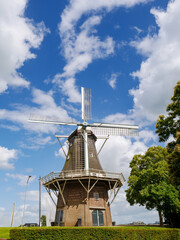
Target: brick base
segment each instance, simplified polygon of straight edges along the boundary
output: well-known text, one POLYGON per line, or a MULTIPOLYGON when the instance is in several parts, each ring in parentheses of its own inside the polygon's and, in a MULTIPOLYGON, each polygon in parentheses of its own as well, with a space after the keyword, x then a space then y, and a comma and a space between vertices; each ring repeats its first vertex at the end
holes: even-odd
MULTIPOLYGON (((66 183, 66 185, 63 194, 66 204, 65 206, 62 198, 60 193, 58 199, 56 213, 55 222, 57 222, 57 218, 58 216, 57 211, 63 211, 62 222, 63 226, 79 226, 77 225, 86 226, 93 226, 92 212, 97 209, 103 216, 103 222, 104 226, 112 226, 111 213, 109 204, 106 203, 108 199, 108 189, 106 185, 103 181, 97 183, 90 193, 87 200, 87 192, 79 182, 70 181, 66 183)), ((87 188, 88 184, 88 180, 84 180, 82 183, 87 188)), ((91 187, 93 183, 92 181, 91 187)))

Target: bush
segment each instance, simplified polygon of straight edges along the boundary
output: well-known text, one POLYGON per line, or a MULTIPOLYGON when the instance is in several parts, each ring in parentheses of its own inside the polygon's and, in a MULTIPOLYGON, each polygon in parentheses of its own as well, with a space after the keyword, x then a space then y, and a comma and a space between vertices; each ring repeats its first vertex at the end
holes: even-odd
POLYGON ((144 240, 142 239, 151 240, 180 240, 180 230, 176 229, 157 228, 147 227, 77 227, 48 227, 44 228, 42 227, 40 228, 32 228, 14 229, 16 228, 10 230, 10 239, 13 240, 70 240, 74 239, 83 240, 122 240, 126 239, 131 240, 131 239, 136 240, 144 240))

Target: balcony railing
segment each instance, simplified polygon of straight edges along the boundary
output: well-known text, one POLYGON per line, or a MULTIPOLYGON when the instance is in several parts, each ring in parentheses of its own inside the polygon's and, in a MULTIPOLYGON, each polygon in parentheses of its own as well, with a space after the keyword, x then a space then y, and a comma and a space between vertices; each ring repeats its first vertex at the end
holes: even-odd
POLYGON ((119 179, 123 185, 125 181, 125 179, 122 173, 116 173, 102 170, 91 169, 87 170, 72 170, 57 172, 52 172, 40 179, 42 184, 46 184, 46 183, 56 179, 61 179, 61 180, 65 179, 69 179, 85 177, 92 177, 106 179, 119 179))

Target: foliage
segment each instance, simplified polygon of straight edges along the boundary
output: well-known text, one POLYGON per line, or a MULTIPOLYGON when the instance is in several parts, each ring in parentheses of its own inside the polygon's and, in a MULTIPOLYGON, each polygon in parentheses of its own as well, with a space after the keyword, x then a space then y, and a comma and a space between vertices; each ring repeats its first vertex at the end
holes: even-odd
POLYGON ((9 233, 10 229, 13 229, 9 227, 0 227, 0 239, 3 238, 9 238, 9 233))
POLYGON ((135 155, 130 163, 131 172, 129 177, 128 184, 129 188, 126 191, 126 196, 128 201, 130 205, 139 204, 146 207, 148 210, 155 209, 159 212, 160 222, 162 225, 162 219, 161 212, 168 208, 170 212, 178 211, 180 208, 180 202, 178 198, 178 192, 175 188, 171 183, 169 178, 168 165, 166 159, 168 154, 167 149, 160 147, 150 147, 144 155, 135 155))
POLYGON ((40 221, 41 219, 41 224, 42 226, 46 226, 46 215, 42 215, 40 221))
POLYGON ((89 239, 98 240, 110 240, 108 239, 115 240, 131 239, 142 240, 144 239, 149 240, 178 240, 180 237, 180 230, 176 229, 155 228, 147 227, 77 227, 47 227, 45 228, 32 228, 14 229, 10 230, 10 236, 11 240, 23 240, 27 239, 36 240, 69 240, 73 239, 84 240, 91 240, 89 239))
POLYGON ((174 89, 174 94, 171 99, 172 102, 168 105, 166 110, 167 112, 167 117, 163 116, 165 115, 160 115, 157 121, 156 128, 156 133, 158 133, 159 139, 160 142, 164 142, 168 140, 172 135, 174 139, 174 140, 169 143, 167 147, 168 147, 169 156, 168 157, 170 176, 171 180, 174 185, 179 187, 180 183, 180 173, 179 175, 180 169, 180 81, 178 81, 177 84, 174 89))
POLYGON ((174 89, 174 94, 171 99, 173 101, 167 106, 166 110, 168 114, 168 115, 166 118, 164 115, 160 115, 158 121, 157 119, 156 129, 157 127, 156 133, 158 133, 160 142, 164 142, 167 141, 171 134, 175 139, 176 137, 177 130, 179 130, 180 128, 180 87, 180 81, 178 81, 178 82, 174 89))
MULTIPOLYGON (((167 157, 170 176, 171 181, 172 183, 176 188, 179 192, 179 200, 180 198, 180 81, 178 81, 177 84, 174 89, 174 94, 171 99, 172 101, 167 107, 166 112, 167 110, 167 117, 163 116, 165 115, 160 115, 157 121, 156 128, 156 133, 158 133, 159 139, 159 141, 164 142, 170 139, 171 136, 173 136, 174 140, 168 143, 167 147, 169 155, 167 157)), ((166 219, 170 222, 172 226, 179 227, 180 227, 180 213, 174 212, 169 212, 169 208, 167 207, 165 214, 166 219)))

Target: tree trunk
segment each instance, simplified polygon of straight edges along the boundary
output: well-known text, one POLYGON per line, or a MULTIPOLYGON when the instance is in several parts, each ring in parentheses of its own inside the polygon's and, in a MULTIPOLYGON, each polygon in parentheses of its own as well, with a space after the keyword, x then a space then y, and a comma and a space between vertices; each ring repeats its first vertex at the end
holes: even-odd
POLYGON ((158 210, 159 218, 161 228, 162 227, 164 227, 162 214, 161 210, 158 210))

